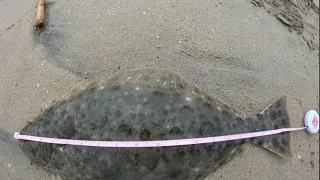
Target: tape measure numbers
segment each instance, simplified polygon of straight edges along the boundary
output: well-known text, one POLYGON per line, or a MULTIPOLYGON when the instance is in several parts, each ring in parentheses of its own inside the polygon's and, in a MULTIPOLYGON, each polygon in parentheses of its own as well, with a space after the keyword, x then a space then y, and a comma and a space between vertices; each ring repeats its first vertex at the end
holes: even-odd
POLYGON ((121 147, 125 148, 125 147, 129 148, 150 147, 166 147, 173 146, 192 145, 197 144, 212 143, 228 141, 248 138, 264 136, 282 133, 284 132, 293 131, 303 130, 306 128, 304 127, 300 128, 286 128, 274 130, 256 132, 240 134, 222 136, 212 137, 198 138, 184 139, 170 140, 148 141, 97 141, 83 140, 63 139, 43 137, 34 136, 26 135, 20 135, 17 131, 14 135, 14 138, 21 140, 24 140, 40 142, 57 144, 72 145, 86 146, 99 147, 121 147))
POLYGON ((186 139, 168 140, 148 141, 97 141, 83 140, 63 139, 43 137, 34 136, 26 135, 21 135, 17 132, 15 132, 14 137, 15 139, 33 141, 39 142, 56 144, 73 145, 83 146, 102 147, 117 147, 128 148, 151 147, 161 147, 178 146, 200 144, 221 142, 235 140, 264 136, 282 133, 285 132, 302 130, 306 129, 310 134, 318 133, 319 129, 319 116, 317 112, 313 110, 306 112, 305 119, 305 127, 297 128, 285 128, 273 130, 264 131, 248 133, 231 135, 220 136, 214 137, 196 138, 186 139))

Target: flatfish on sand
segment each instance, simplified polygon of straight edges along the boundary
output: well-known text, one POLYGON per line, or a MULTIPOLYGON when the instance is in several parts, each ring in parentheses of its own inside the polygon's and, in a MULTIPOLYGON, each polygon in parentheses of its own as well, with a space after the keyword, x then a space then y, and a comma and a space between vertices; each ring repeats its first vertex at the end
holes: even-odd
MULTIPOLYGON (((251 117, 242 117, 240 111, 212 97, 174 73, 167 71, 151 69, 141 69, 121 73, 103 83, 93 85, 69 97, 54 104, 45 110, 32 122, 28 124, 21 130, 20 134, 55 138, 106 141, 143 141, 209 137, 278 129, 290 127, 290 122, 286 108, 286 96, 281 97, 261 112, 251 117)), ((21 148, 30 159, 32 163, 43 168, 53 174, 58 175, 64 180, 180 180, 188 180, 201 179, 218 169, 222 165, 232 159, 242 148, 246 143, 253 143, 265 148, 285 158, 291 156, 290 143, 290 133, 281 133, 281 134, 215 143, 169 147, 135 148, 110 148, 64 145, 27 141, 20 142, 21 148)))

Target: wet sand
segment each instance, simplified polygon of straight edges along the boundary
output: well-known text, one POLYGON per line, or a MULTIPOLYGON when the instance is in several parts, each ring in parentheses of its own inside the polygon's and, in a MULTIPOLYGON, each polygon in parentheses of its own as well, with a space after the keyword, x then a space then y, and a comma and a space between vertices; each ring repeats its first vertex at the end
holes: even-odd
MULTIPOLYGON (((281 5, 273 6, 268 0, 258 1, 212 1, 202 0, 196 1, 133 1, 120 2, 113 1, 103 2, 90 0, 76 3, 68 1, 48 1, 46 30, 39 35, 34 32, 33 28, 35 21, 35 1, 25 2, 0 0, 0 18, 5 14, 11 17, 0 19, 0 100, 0 172, 4 179, 19 180, 42 180, 52 178, 47 173, 32 166, 12 138, 13 132, 18 131, 47 105, 73 89, 103 77, 108 77, 114 73, 134 68, 155 67, 167 69, 177 72, 209 93, 216 98, 242 109, 249 115, 258 112, 271 102, 283 95, 288 95, 288 107, 292 127, 302 127, 304 112, 319 107, 319 15, 310 4, 295 4, 301 8, 293 18, 287 15, 281 5)), ((292 146, 293 158, 284 160, 256 146, 248 145, 243 153, 211 175, 207 179, 274 179, 319 179, 319 135, 310 136, 305 132, 292 133, 292 146)), ((284 7, 295 7, 287 3, 284 7)))

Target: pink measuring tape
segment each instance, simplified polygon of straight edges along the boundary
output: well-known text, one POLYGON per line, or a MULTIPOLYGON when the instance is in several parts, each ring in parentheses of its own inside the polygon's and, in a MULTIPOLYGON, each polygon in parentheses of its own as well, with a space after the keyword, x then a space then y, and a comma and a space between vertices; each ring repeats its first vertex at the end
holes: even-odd
POLYGON ((163 147, 176 146, 189 145, 220 142, 226 141, 242 139, 256 137, 269 135, 281 133, 291 131, 296 131, 305 129, 305 127, 300 128, 286 128, 274 130, 249 133, 222 136, 212 137, 199 138, 185 139, 170 140, 150 141, 99 141, 81 140, 65 139, 51 138, 34 136, 24 135, 20 135, 17 131, 14 135, 15 138, 21 140, 26 140, 40 142, 57 144, 74 145, 86 146, 99 147, 125 147, 129 148, 148 147, 163 147))
POLYGON ((305 123, 306 127, 296 128, 285 128, 273 130, 256 132, 240 134, 220 136, 214 137, 196 138, 186 139, 168 140, 150 141, 97 141, 83 140, 63 139, 43 137, 25 135, 21 135, 17 132, 15 132, 14 137, 15 139, 32 141, 48 143, 56 144, 73 145, 85 146, 98 147, 120 147, 124 148, 155 147, 163 147, 176 146, 189 145, 209 143, 213 143, 227 141, 257 137, 270 135, 277 134, 285 132, 302 130, 306 129, 309 133, 314 134, 319 131, 319 115, 314 111, 309 111, 305 117, 305 123))

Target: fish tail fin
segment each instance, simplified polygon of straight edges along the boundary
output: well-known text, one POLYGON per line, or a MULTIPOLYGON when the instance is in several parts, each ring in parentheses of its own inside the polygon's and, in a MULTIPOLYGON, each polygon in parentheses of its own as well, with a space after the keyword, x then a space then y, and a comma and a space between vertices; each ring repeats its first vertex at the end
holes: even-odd
MULTIPOLYGON (((256 121, 257 126, 259 127, 259 131, 273 130, 277 129, 286 128, 290 128, 290 119, 287 110, 287 97, 283 96, 271 104, 265 109, 261 112, 253 117, 252 120, 256 121)), ((263 147, 272 152, 284 158, 288 158, 292 157, 291 148, 291 132, 284 132, 283 133, 261 137, 257 137, 252 139, 251 143, 256 144, 263 147)))

